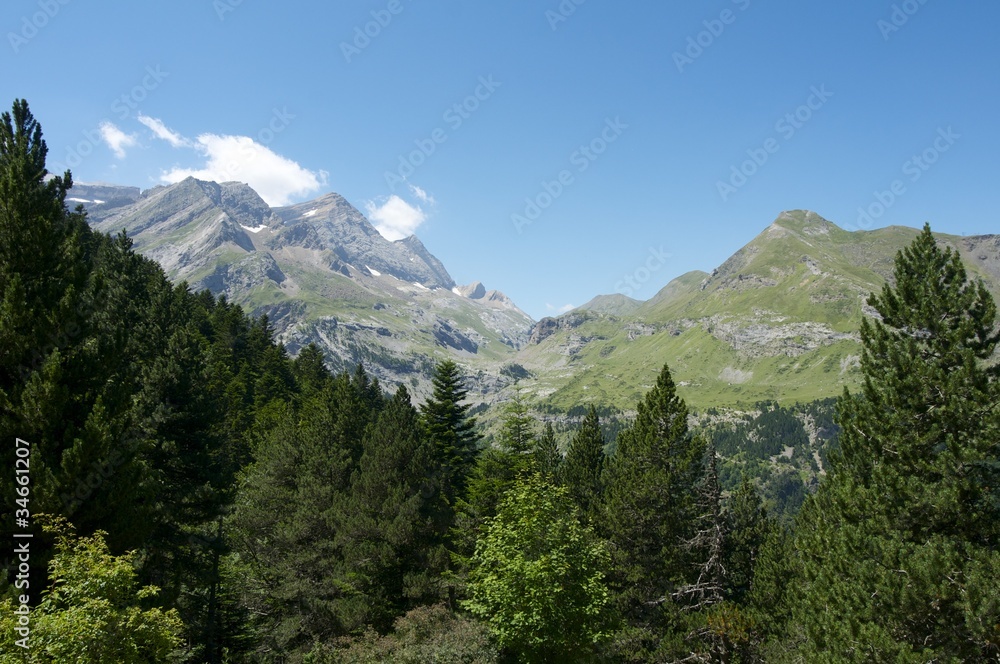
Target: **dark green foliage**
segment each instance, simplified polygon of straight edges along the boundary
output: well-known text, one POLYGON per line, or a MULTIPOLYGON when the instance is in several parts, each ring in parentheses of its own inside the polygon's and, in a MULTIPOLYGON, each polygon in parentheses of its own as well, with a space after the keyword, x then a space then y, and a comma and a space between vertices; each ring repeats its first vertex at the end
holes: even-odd
MULTIPOLYGON (((754 640, 758 646, 766 650, 773 649, 780 651, 789 650, 786 641, 798 638, 797 626, 789 624, 791 607, 796 598, 789 589, 797 575, 798 569, 791 533, 782 527, 776 525, 767 529, 766 535, 754 561, 750 593, 744 597, 749 603, 750 612, 753 618, 754 640)), ((757 533, 751 530, 751 537, 755 541, 757 533)))
POLYGON ((438 564, 443 571, 441 580, 446 587, 449 603, 454 607, 456 582, 451 558, 454 554, 460 562, 463 557, 458 551, 470 552, 474 537, 465 533, 464 528, 455 526, 458 520, 469 519, 467 502, 463 502, 479 458, 479 436, 476 430, 476 421, 469 404, 464 402, 467 392, 463 385, 458 366, 449 360, 440 363, 435 370, 432 396, 421 408, 420 419, 432 448, 432 466, 434 494, 428 497, 426 509, 433 526, 433 556, 443 558, 438 564))
POLYGON ((547 422, 533 452, 535 468, 551 481, 555 482, 560 475, 560 469, 563 461, 563 457, 558 448, 553 427, 551 422, 547 422))
POLYGON ((334 535, 336 524, 333 506, 348 487, 351 469, 350 455, 343 442, 330 437, 334 418, 329 405, 313 400, 304 406, 301 417, 288 410, 271 435, 262 442, 255 461, 246 471, 230 526, 235 553, 234 572, 240 582, 241 603, 255 616, 262 650, 279 653, 308 645, 317 635, 336 635, 342 628, 333 605, 346 594, 336 584, 334 535))
POLYGON ((993 499, 998 440, 996 371, 986 365, 997 345, 995 305, 981 283, 969 283, 956 252, 938 247, 927 226, 914 243, 897 256, 893 284, 868 300, 882 318, 862 324, 864 386, 861 399, 846 394, 839 405, 840 451, 833 458, 830 478, 804 508, 795 540, 802 559, 801 587, 792 622, 801 625, 806 636, 803 653, 828 652, 846 660, 925 661, 947 657, 979 662, 997 656, 1000 639, 1000 598, 995 581, 1000 570, 997 504, 993 499))
POLYGON ((332 384, 332 377, 324 362, 323 354, 319 347, 311 343, 300 351, 298 355, 292 363, 292 372, 299 391, 306 398, 328 391, 332 384))
POLYGON ((10 392, 16 381, 23 381, 40 368, 47 355, 57 348, 63 348, 80 334, 80 299, 85 279, 84 262, 93 249, 82 242, 87 229, 81 215, 67 213, 64 207, 65 194, 73 184, 69 173, 46 180, 45 160, 47 151, 39 123, 35 120, 24 100, 17 100, 11 112, 0 116, 0 273, 0 292, 3 296, 3 306, 0 310, 0 380, 11 405, 16 404, 16 395, 10 392))
POLYGON ((516 363, 511 362, 501 367, 500 372, 501 374, 509 377, 516 381, 532 377, 531 372, 526 369, 521 365, 516 363))
POLYGON ((421 417, 435 446, 438 462, 444 473, 442 480, 446 497, 452 501, 464 491, 466 478, 475 460, 479 438, 475 431, 475 418, 469 415, 470 404, 463 403, 468 391, 462 386, 462 380, 458 366, 448 359, 437 366, 433 380, 433 396, 421 407, 421 417))
MULTIPOLYGON (((63 384, 66 374, 75 377, 88 372, 69 345, 77 346, 84 331, 81 323, 82 291, 86 286, 85 259, 92 250, 80 238, 87 230, 79 215, 68 214, 63 205, 66 193, 73 183, 69 174, 45 181, 46 146, 39 126, 24 100, 17 100, 11 112, 0 116, 0 309, 0 431, 4 472, 0 480, 4 513, 14 515, 15 436, 31 442, 32 511, 59 511, 58 482, 62 450, 87 419, 76 405, 80 398, 63 384)), ((32 557, 34 579, 45 579, 47 557, 40 551, 32 557)), ((0 532, 5 542, 10 542, 13 523, 5 517, 0 532)))
POLYGON ((839 434, 839 427, 836 422, 836 398, 827 398, 803 404, 796 409, 808 417, 816 428, 819 438, 826 441, 835 440, 839 434))
POLYGON ((599 505, 602 492, 602 475, 606 459, 604 451, 605 443, 601 430, 597 409, 592 406, 569 444, 559 477, 583 515, 589 519, 593 518, 599 505))
POLYGON ((726 591, 727 599, 741 605, 746 604, 754 579, 754 571, 765 542, 770 533, 776 526, 769 519, 760 496, 751 482, 745 480, 729 498, 726 511, 727 531, 725 546, 726 591))
POLYGON ((517 455, 524 455, 530 453, 535 447, 535 438, 533 429, 534 423, 528 412, 528 408, 519 390, 515 390, 512 399, 506 403, 503 410, 502 425, 497 442, 497 447, 510 454, 517 455))
POLYGON ((768 503, 775 514, 784 521, 790 522, 798 512, 807 496, 806 488, 798 473, 791 469, 782 469, 776 471, 772 471, 766 481, 762 492, 768 503))
POLYGON ((717 427, 712 433, 712 441, 719 453, 725 456, 730 456, 742 453, 753 459, 766 459, 782 452, 785 446, 789 446, 804 449, 808 447, 808 438, 801 422, 790 409, 781 406, 774 402, 761 402, 755 406, 760 410, 759 414, 733 426, 717 427))
MULTIPOLYGON (((184 285, 173 287, 155 263, 134 253, 124 235, 113 238, 91 232, 81 214, 66 212, 63 204, 72 179, 68 175, 43 181, 45 148, 39 127, 22 101, 0 123, 0 323, 0 434, 10 441, 16 436, 32 441, 33 512, 60 514, 70 518, 84 537, 102 529, 113 554, 140 549, 140 582, 161 585, 160 601, 178 607, 192 639, 200 641, 220 614, 212 607, 219 582, 216 550, 193 545, 192 538, 211 528, 227 502, 241 447, 227 420, 225 382, 235 368, 229 358, 215 353, 214 298, 191 295, 184 285)), ((46 586, 46 563, 50 550, 39 548, 33 557, 38 589, 46 586)), ((4 503, 13 497, 7 474, 0 481, 4 503)), ((268 337, 267 348, 278 350, 268 337)))
POLYGON ((517 456, 496 448, 487 448, 481 452, 469 478, 469 485, 465 499, 459 500, 452 537, 459 568, 465 567, 467 559, 472 553, 485 521, 496 514, 499 503, 521 473, 527 471, 530 466, 530 459, 527 455, 517 456))
POLYGON ((423 602, 432 602, 441 597, 437 585, 445 558, 443 550, 436 548, 433 515, 439 491, 434 464, 434 447, 424 436, 405 387, 401 385, 365 435, 361 460, 352 478, 349 498, 342 510, 340 527, 336 535, 345 562, 344 580, 354 595, 352 613, 360 613, 357 623, 385 630, 403 611, 423 602))
POLYGON ((514 398, 505 405, 501 432, 496 446, 487 448, 480 452, 470 474, 465 495, 458 503, 452 537, 458 571, 467 571, 468 559, 473 553, 478 539, 487 520, 495 516, 505 493, 512 487, 520 476, 534 469, 537 457, 534 452, 536 444, 533 432, 534 423, 520 394, 515 392, 514 398))
POLYGON ((354 515, 348 513, 352 475, 358 467, 354 451, 363 449, 361 425, 376 417, 369 404, 370 383, 362 371, 351 377, 339 375, 326 390, 305 401, 299 412, 286 405, 275 426, 260 442, 255 452, 255 461, 244 471, 240 490, 231 520, 237 574, 241 577, 242 602, 258 620, 262 652, 286 653, 306 651, 314 639, 338 636, 364 622, 363 585, 368 577, 362 571, 344 569, 344 554, 339 533, 352 525, 344 521, 354 515))
POLYGON ((616 452, 610 459, 604 474, 604 493, 598 531, 611 542, 613 559, 612 586, 618 607, 632 628, 621 636, 629 657, 649 655, 659 649, 665 635, 672 639, 679 624, 678 613, 683 602, 675 602, 674 593, 683 586, 696 582, 700 563, 698 552, 687 546, 696 537, 700 515, 697 494, 705 475, 706 443, 690 433, 687 424, 687 408, 678 395, 668 368, 664 366, 654 387, 638 405, 635 424, 620 435, 616 452))
POLYGON ((479 437, 475 430, 476 420, 470 414, 470 405, 464 402, 467 392, 463 385, 458 366, 448 359, 437 366, 433 380, 433 395, 422 407, 420 416, 434 450, 434 464, 437 470, 440 489, 439 512, 436 517, 436 525, 440 537, 443 542, 454 522, 456 505, 465 492, 478 452, 479 437))

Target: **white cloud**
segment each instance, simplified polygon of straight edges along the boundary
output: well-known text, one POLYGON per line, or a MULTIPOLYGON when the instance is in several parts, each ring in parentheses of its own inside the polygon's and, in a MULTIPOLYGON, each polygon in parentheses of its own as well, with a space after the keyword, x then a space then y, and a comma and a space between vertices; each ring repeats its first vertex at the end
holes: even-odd
POLYGON ((118 159, 123 159, 126 155, 125 148, 136 146, 137 142, 135 135, 125 133, 110 121, 104 121, 99 126, 101 137, 113 152, 118 159))
POLYGON ((137 119, 152 131, 156 137, 169 143, 173 147, 189 147, 192 145, 190 141, 179 134, 167 128, 161 120, 140 114, 137 119))
POLYGON ((575 305, 571 304, 567 304, 557 307, 549 303, 546 303, 546 309, 551 312, 554 312, 561 315, 575 308, 575 305))
POLYGON ((292 203, 295 199, 315 192, 327 184, 325 171, 313 172, 304 168, 294 161, 281 156, 249 137, 228 135, 201 134, 194 143, 187 142, 207 159, 202 168, 185 168, 175 167, 161 176, 161 180, 167 183, 176 183, 188 177, 217 182, 238 181, 248 183, 270 206, 283 206, 292 203))
POLYGON ((430 195, 423 189, 417 186, 412 184, 408 184, 411 191, 417 198, 424 202, 432 205, 436 202, 434 198, 430 195))
POLYGON ((370 200, 367 204, 368 217, 383 236, 390 241, 402 239, 414 233, 416 229, 426 219, 426 215, 421 208, 412 206, 397 195, 392 195, 381 205, 377 205, 370 200))

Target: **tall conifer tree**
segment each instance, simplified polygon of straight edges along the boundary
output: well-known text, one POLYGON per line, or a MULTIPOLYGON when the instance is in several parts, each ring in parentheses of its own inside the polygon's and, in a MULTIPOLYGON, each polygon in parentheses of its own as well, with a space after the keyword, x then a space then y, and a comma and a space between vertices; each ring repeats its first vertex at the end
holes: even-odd
POLYGON ((636 631, 631 638, 639 642, 631 650, 654 652, 662 638, 683 627, 673 595, 678 589, 697 580, 700 560, 688 544, 696 537, 699 518, 698 490, 705 476, 705 442, 689 431, 687 421, 688 409, 678 395, 668 367, 664 366, 654 387, 638 405, 635 423, 619 435, 617 449, 605 470, 600 530, 611 541, 615 566, 611 581, 621 613, 636 631))
POLYGON ((546 422, 543 432, 536 444, 534 451, 534 463, 537 470, 551 482, 558 483, 559 474, 563 458, 558 448, 552 423, 546 422))
POLYGON ((578 507, 586 518, 591 520, 599 503, 602 491, 601 478, 606 458, 604 451, 605 442, 600 427, 600 421, 596 408, 592 405, 570 443, 560 473, 561 478, 578 507))
POLYGON ((864 385, 859 399, 846 392, 839 405, 840 453, 832 458, 829 478, 802 511, 796 539, 804 570, 792 622, 804 629, 807 657, 824 651, 845 661, 924 661, 956 657, 966 661, 984 661, 1000 653, 1000 592, 995 579, 1000 578, 1000 516, 996 499, 998 447, 996 368, 988 366, 998 344, 995 303, 981 282, 969 282, 957 251, 939 246, 927 225, 917 239, 897 255, 893 283, 868 299, 880 318, 862 323, 864 385))
POLYGON ((431 576, 441 572, 434 559, 434 535, 427 502, 434 499, 434 493, 427 490, 432 479, 433 449, 418 425, 418 417, 405 386, 401 385, 365 434, 362 457, 352 478, 349 498, 342 508, 336 539, 344 553, 344 577, 356 592, 351 601, 358 624, 371 624, 380 629, 387 629, 394 619, 421 600, 430 601, 437 599, 431 576))
POLYGON ((421 408, 421 418, 436 449, 435 458, 440 467, 442 491, 445 499, 449 505, 454 505, 465 489, 468 475, 475 462, 478 446, 479 437, 475 430, 476 419, 469 415, 470 404, 463 402, 468 392, 463 386, 459 367, 452 360, 445 360, 436 367, 433 379, 433 395, 421 408))

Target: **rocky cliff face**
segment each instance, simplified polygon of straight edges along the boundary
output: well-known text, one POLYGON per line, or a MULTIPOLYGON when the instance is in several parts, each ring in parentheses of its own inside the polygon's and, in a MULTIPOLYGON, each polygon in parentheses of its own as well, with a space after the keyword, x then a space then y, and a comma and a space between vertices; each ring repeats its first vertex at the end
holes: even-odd
POLYGON ((273 210, 279 220, 280 232, 268 240, 268 248, 277 250, 286 246, 300 246, 297 241, 302 235, 311 249, 332 251, 343 264, 393 276, 401 280, 422 285, 429 288, 451 288, 456 284, 439 260, 432 256, 415 236, 394 242, 387 241, 363 215, 338 194, 332 193, 308 202, 273 210))
POLYGON ((571 330, 581 326, 584 323, 591 318, 593 318, 584 311, 566 313, 558 318, 547 317, 537 322, 531 331, 528 342, 530 344, 537 345, 560 330, 571 330))
POLYGON ((496 380, 484 379, 483 384, 505 384, 498 367, 526 343, 532 320, 499 291, 485 291, 482 285, 463 296, 443 264, 414 236, 394 242, 385 239, 358 210, 335 192, 298 205, 271 209, 249 186, 238 182, 214 183, 189 178, 177 184, 149 189, 79 187, 72 192, 88 210, 91 225, 105 232, 127 231, 139 251, 160 262, 171 278, 224 295, 255 313, 265 314, 292 353, 310 342, 322 346, 332 367, 350 369, 359 361, 389 386, 406 381, 419 394, 426 390, 435 362, 445 357, 457 357, 472 370, 497 373, 496 380))

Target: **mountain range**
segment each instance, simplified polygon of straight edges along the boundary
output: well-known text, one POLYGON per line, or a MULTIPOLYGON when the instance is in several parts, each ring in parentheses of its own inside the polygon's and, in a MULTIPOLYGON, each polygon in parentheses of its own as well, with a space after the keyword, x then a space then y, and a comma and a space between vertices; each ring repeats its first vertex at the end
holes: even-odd
MULTIPOLYGON (((324 349, 328 362, 337 371, 360 363, 387 385, 407 382, 420 394, 426 393, 435 362, 450 356, 478 373, 499 365, 526 345, 534 321, 501 292, 487 289, 479 282, 459 287, 445 268, 414 235, 398 241, 387 241, 357 209, 335 193, 289 207, 270 208, 248 185, 234 182, 218 183, 187 179, 176 184, 147 190, 76 184, 70 202, 85 205, 92 226, 107 233, 127 232, 137 250, 159 262, 173 281, 185 281, 194 289, 207 288, 258 315, 265 315, 292 355, 312 341, 324 349)), ((499 388, 497 382, 484 379, 476 383, 484 395, 499 388)))
MULTIPOLYGON (((746 406, 761 400, 803 402, 836 395, 859 382, 859 328, 862 317, 874 315, 864 300, 890 278, 895 254, 915 238, 917 229, 897 226, 851 233, 809 211, 786 211, 716 270, 681 274, 644 303, 621 294, 601 295, 562 316, 534 321, 501 292, 475 282, 461 287, 416 236, 387 241, 358 210, 334 192, 293 206, 270 208, 247 184, 188 180, 143 191, 129 186, 75 184, 67 203, 83 205, 94 228, 113 234, 125 230, 140 252, 158 261, 173 280, 208 289, 268 318, 291 354, 310 342, 319 344, 335 371, 361 363, 388 386, 406 382, 419 398, 427 394, 433 364, 444 358, 455 359, 471 376, 471 398, 492 404, 501 390, 515 382, 534 400, 559 413, 590 403, 628 411, 651 386, 661 366, 668 362, 683 396, 694 408, 746 406)), ((1000 236, 938 236, 939 241, 958 249, 973 277, 982 278, 995 297, 1000 297, 1000 236)))
MULTIPOLYGON (((693 271, 674 279, 649 300, 641 303, 622 296, 600 296, 579 309, 555 319, 544 319, 536 324, 527 348, 519 353, 519 361, 538 378, 535 390, 557 409, 588 402, 633 405, 652 384, 656 366, 667 361, 685 399, 696 407, 751 405, 759 401, 802 402, 839 395, 844 387, 859 384, 860 328, 862 317, 877 315, 866 303, 868 293, 879 290, 891 276, 895 254, 914 240, 919 230, 898 225, 871 231, 848 232, 810 211, 788 211, 711 273, 693 271)), ((958 250, 971 276, 981 278, 995 297, 1000 296, 1000 235, 965 237, 938 234, 937 240, 958 250)))

